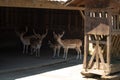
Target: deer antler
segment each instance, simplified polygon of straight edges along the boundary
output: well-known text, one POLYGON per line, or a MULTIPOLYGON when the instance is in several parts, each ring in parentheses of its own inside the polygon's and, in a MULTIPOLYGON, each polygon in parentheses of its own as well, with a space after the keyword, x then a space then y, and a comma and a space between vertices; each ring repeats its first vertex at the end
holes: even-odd
POLYGON ((33 28, 33 32, 36 37, 41 37, 41 35, 36 33, 34 29, 33 28))
POLYGON ((48 29, 46 29, 46 33, 42 35, 42 38, 45 38, 48 32, 48 29))
POLYGON ((53 31, 54 38, 57 38, 59 36, 54 32, 53 31))
POLYGON ((63 37, 63 36, 65 32, 63 31, 61 35, 59 33, 58 35, 60 38, 63 37))
POLYGON ((20 31, 19 33, 15 27, 15 32, 17 36, 20 36, 20 31))
POLYGON ((33 30, 34 35, 37 35, 34 29, 33 30))

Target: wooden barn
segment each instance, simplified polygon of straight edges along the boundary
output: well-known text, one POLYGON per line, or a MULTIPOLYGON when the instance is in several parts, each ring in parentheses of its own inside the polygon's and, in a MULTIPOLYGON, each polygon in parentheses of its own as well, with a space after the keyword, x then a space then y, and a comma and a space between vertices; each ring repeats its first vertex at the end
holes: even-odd
POLYGON ((33 34, 33 28, 36 32, 37 33, 44 34, 46 29, 48 29, 48 34, 45 39, 43 43, 44 48, 45 48, 49 45, 47 45, 49 39, 53 38, 52 36, 52 32, 54 31, 59 33, 60 32, 65 31, 65 36, 63 37, 70 38, 78 38, 82 39, 85 37, 81 34, 85 33, 82 31, 84 30, 83 25, 84 27, 84 22, 82 18, 80 11, 79 13, 79 8, 70 7, 66 7, 63 3, 63 2, 54 1, 46 0, 8 0, 0 0, 0 50, 2 51, 14 50, 21 50, 22 46, 20 41, 17 35, 16 36, 16 31, 23 32, 25 32, 26 28, 25 30, 26 26, 28 29, 28 31, 26 35, 30 35, 33 34))
POLYGON ((84 19, 84 54, 83 69, 82 73, 83 75, 88 76, 88 74, 94 74, 104 76, 113 74, 118 73, 120 72, 120 39, 119 41, 120 37, 120 0, 76 0, 72 1, 72 0, 65 5, 69 6, 73 6, 77 7, 84 8, 84 10, 80 10, 83 15, 82 15, 84 19), (90 44, 92 44, 93 51, 91 57, 89 54, 91 51, 90 44))

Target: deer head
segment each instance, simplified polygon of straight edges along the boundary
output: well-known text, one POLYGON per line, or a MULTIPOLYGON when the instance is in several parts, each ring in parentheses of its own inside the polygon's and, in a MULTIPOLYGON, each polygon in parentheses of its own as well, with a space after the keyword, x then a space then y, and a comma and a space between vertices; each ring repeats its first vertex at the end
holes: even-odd
POLYGON ((62 38, 65 32, 63 30, 62 34, 56 34, 54 31, 53 34, 54 38, 57 39, 62 38))
POLYGON ((33 32, 36 37, 36 38, 41 40, 45 38, 48 32, 48 29, 46 29, 46 33, 41 35, 41 34, 35 32, 34 28, 33 31, 33 32))

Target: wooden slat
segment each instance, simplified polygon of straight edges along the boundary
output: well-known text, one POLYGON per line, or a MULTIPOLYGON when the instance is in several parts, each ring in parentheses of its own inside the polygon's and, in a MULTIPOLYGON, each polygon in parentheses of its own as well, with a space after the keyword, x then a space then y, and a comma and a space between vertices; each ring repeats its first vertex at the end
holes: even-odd
MULTIPOLYGON (((112 47, 113 46, 113 42, 114 36, 112 34, 111 43, 112 47)), ((113 50, 111 50, 111 53, 113 53, 113 50)))
POLYGON ((117 50, 116 51, 118 43, 119 41, 119 39, 116 35, 115 47, 115 54, 117 50))
POLYGON ((112 48, 114 56, 113 54, 114 57, 116 51, 115 51, 117 38, 116 37, 115 35, 114 38, 114 39, 112 43, 113 43, 112 48))
POLYGON ((115 51, 116 49, 116 56, 119 56, 120 52, 119 54, 120 46, 120 36, 117 36, 118 40, 116 43, 117 43, 116 46, 115 51))

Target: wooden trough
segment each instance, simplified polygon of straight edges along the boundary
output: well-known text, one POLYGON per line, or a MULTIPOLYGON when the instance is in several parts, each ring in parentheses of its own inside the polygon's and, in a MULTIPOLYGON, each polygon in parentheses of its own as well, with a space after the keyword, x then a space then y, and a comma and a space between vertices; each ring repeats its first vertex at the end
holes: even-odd
POLYGON ((120 15, 118 14, 114 14, 112 10, 108 10, 100 9, 102 10, 94 9, 87 9, 89 10, 85 10, 85 29, 84 46, 84 56, 83 67, 83 71, 81 72, 83 75, 88 76, 88 74, 92 74, 104 76, 113 74, 118 73, 120 72, 120 40, 120 30, 119 19, 118 19, 120 15), (90 54, 89 45, 91 42, 94 46, 94 50, 91 56, 90 57, 89 52, 90 54), (97 15, 98 13, 98 17, 97 15))

